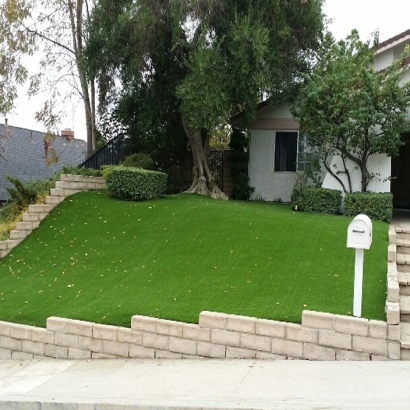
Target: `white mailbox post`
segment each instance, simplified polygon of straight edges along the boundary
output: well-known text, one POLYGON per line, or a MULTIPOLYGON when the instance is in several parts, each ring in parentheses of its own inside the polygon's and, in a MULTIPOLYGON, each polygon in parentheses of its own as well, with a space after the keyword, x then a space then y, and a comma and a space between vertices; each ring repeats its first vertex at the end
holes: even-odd
POLYGON ((364 249, 369 249, 372 242, 372 223, 370 219, 367 215, 361 214, 355 217, 349 225, 347 232, 347 248, 355 248, 355 265, 354 288, 353 315, 357 317, 361 317, 362 295, 363 269, 363 261, 364 249))

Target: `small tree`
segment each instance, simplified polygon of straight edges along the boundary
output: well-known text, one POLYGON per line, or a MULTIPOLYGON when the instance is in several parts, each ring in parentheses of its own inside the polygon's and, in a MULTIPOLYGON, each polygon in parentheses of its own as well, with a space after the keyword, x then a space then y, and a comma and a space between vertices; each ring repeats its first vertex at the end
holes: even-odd
POLYGON ((376 154, 396 155, 401 144, 400 135, 406 128, 407 109, 410 103, 410 82, 400 84, 404 72, 410 70, 405 61, 410 52, 407 45, 401 59, 394 62, 384 70, 378 71, 374 69, 375 54, 377 50, 377 33, 373 36, 374 44, 361 42, 357 31, 353 30, 346 40, 335 43, 333 37, 328 35, 317 65, 306 80, 294 109, 294 114, 300 124, 300 131, 307 134, 308 142, 320 155, 324 167, 341 185, 345 193, 352 192, 352 183, 351 179, 352 167, 361 171, 361 191, 365 192, 370 181, 376 175, 368 171, 367 163, 370 156, 376 154), (335 155, 340 156, 342 165, 340 169, 329 164, 335 155), (340 178, 343 173, 347 178, 340 178))

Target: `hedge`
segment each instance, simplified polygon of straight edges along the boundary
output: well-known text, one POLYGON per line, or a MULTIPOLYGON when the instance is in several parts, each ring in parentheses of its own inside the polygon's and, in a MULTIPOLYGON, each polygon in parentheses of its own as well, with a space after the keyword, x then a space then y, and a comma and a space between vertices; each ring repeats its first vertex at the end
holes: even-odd
POLYGON ((371 219, 379 220, 390 223, 392 219, 393 207, 393 195, 390 193, 355 192, 346 194, 344 203, 345 207, 345 215, 354 217, 359 214, 365 214, 371 219))
POLYGON ((166 192, 168 175, 162 172, 145 170, 140 168, 117 166, 110 167, 108 175, 106 177, 107 188, 109 195, 117 198, 136 201, 152 199, 164 196, 166 192))
POLYGON ((301 196, 298 202, 299 202, 298 210, 305 212, 315 213, 338 214, 340 213, 340 208, 342 200, 342 195, 341 191, 337 190, 322 188, 313 188, 307 187, 302 190, 301 196))

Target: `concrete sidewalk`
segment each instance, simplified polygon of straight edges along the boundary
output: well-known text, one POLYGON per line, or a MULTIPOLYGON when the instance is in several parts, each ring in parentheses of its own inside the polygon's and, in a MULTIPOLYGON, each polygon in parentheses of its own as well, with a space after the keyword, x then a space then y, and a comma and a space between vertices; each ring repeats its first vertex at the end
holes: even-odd
POLYGON ((114 360, 70 361, 54 360, 28 361, 4 361, 0 362, 0 409, 49 410, 65 409, 76 410, 183 409, 356 409, 361 408, 406 409, 410 408, 410 362, 323 362, 289 361, 227 360, 114 360))

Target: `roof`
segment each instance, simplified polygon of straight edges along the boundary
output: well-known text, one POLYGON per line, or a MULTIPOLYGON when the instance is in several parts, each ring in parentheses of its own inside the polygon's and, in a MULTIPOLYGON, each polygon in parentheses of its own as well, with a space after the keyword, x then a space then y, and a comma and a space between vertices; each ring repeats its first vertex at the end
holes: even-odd
MULTIPOLYGON (((49 166, 46 165, 44 137, 44 133, 23 128, 8 126, 12 136, 4 142, 5 155, 6 159, 0 158, 0 201, 8 200, 9 196, 6 187, 12 186, 6 178, 6 174, 16 177, 25 182, 36 180, 51 176, 66 165, 78 165, 84 161, 86 152, 86 142, 78 139, 73 139, 70 141, 65 137, 57 136, 51 146, 56 150, 59 159, 57 163, 49 166)), ((6 135, 6 129, 4 125, 0 123, 0 135, 6 135)))
POLYGON ((407 30, 382 42, 378 44, 378 48, 376 54, 378 54, 393 47, 406 41, 410 41, 410 29, 407 30))

